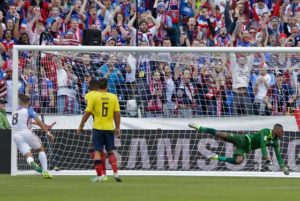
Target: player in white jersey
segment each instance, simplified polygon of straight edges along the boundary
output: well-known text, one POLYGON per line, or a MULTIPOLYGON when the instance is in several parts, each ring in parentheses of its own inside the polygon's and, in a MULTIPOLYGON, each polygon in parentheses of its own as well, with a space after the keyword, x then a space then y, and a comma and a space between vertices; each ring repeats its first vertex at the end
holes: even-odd
POLYGON ((44 178, 52 178, 52 175, 49 174, 47 164, 47 159, 44 148, 40 139, 31 129, 31 121, 34 120, 36 125, 37 125, 46 133, 50 140, 54 139, 53 135, 50 132, 47 127, 39 118, 33 109, 29 107, 30 103, 30 99, 27 95, 19 94, 19 103, 20 107, 13 113, 12 118, 12 129, 13 139, 16 144, 18 149, 25 157, 28 164, 35 170, 40 173, 42 173, 44 178), (33 156, 31 152, 31 149, 40 151, 38 157, 41 164, 42 168, 34 162, 33 156))

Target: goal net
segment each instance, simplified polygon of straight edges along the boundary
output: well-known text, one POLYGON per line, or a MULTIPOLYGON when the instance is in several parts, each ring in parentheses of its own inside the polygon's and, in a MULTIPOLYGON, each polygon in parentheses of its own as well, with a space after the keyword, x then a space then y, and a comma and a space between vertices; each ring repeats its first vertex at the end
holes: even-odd
MULTIPOLYGON (((247 154, 242 164, 234 165, 209 159, 214 153, 230 157, 233 153, 235 146, 230 143, 221 141, 206 133, 200 134, 188 127, 188 122, 195 122, 205 126, 235 134, 244 134, 253 133, 264 128, 272 128, 274 124, 279 123, 283 125, 285 133, 280 142, 280 151, 283 159, 290 170, 292 176, 300 176, 300 112, 299 108, 300 100, 299 70, 300 48, 164 48, 106 47, 14 46, 13 73, 12 84, 8 86, 10 93, 8 97, 12 97, 12 112, 18 106, 17 94, 22 93, 31 96, 31 105, 46 124, 56 123, 51 132, 56 136, 54 142, 50 142, 40 130, 33 128, 40 137, 46 148, 49 166, 55 174, 95 174, 92 160, 89 154, 92 123, 92 118, 87 123, 83 134, 77 136, 76 132, 86 105, 84 97, 88 90, 88 84, 91 78, 107 77, 109 82, 109 91, 117 95, 120 103, 122 118, 121 128, 122 134, 121 139, 115 140, 118 163, 121 174, 160 175, 271 175, 282 176, 274 151, 271 147, 267 152, 274 162, 272 166, 264 165, 260 148, 247 154)), ((14 143, 12 143, 12 175, 33 173, 22 155, 18 152, 14 143)), ((109 163, 105 168, 110 169, 109 163)))

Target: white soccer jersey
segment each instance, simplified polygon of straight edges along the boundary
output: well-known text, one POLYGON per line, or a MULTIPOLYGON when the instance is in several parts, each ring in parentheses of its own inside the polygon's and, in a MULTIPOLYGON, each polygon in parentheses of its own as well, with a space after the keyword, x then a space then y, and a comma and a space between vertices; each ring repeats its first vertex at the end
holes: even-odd
POLYGON ((15 112, 13 113, 12 118, 12 127, 13 139, 16 144, 19 151, 24 155, 29 152, 32 148, 35 149, 39 149, 41 146, 41 142, 38 136, 31 131, 31 121, 36 118, 36 114, 32 108, 20 108, 15 112))
POLYGON ((31 130, 31 121, 36 118, 36 114, 32 108, 19 108, 18 110, 13 113, 12 118, 12 128, 13 132, 23 131, 27 131, 31 130))

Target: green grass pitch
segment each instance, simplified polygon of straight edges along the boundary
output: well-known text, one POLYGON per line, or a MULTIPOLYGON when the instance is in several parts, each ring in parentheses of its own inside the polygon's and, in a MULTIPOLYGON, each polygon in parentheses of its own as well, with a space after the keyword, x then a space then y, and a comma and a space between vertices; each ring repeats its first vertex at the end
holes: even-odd
POLYGON ((143 176, 122 176, 123 183, 116 183, 113 177, 109 177, 109 181, 101 183, 91 183, 88 176, 57 176, 51 180, 46 180, 39 176, 20 176, 12 177, 8 175, 0 175, 0 201, 93 201, 97 200, 106 201, 184 201, 193 201, 197 200, 210 201, 300 201, 300 179, 290 178, 256 178, 234 177, 189 177, 143 176))

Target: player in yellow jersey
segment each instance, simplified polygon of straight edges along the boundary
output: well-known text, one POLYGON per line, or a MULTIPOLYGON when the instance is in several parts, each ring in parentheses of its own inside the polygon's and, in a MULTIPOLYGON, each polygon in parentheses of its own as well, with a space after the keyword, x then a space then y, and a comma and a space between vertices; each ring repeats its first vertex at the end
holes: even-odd
POLYGON ((104 173, 100 154, 103 150, 104 146, 108 155, 109 161, 113 170, 115 178, 117 182, 122 182, 118 174, 117 165, 117 161, 114 152, 114 134, 118 139, 120 136, 120 123, 121 119, 119 102, 117 96, 107 91, 108 86, 108 82, 106 78, 101 78, 99 81, 99 91, 94 90, 86 94, 87 107, 81 121, 80 125, 78 129, 78 133, 81 133, 83 129, 85 123, 92 114, 93 116, 93 130, 92 139, 95 152, 94 163, 98 178, 99 179, 95 181, 102 181, 104 173))
MULTIPOLYGON (((103 181, 107 181, 108 179, 108 177, 106 175, 106 154, 103 150, 100 154, 101 158, 103 173, 103 181)), ((88 86, 89 92, 94 91, 98 91, 100 90, 99 85, 99 81, 95 79, 91 79, 88 84, 88 86)), ((95 151, 93 147, 94 147, 92 141, 92 135, 90 138, 89 148, 89 152, 92 159, 93 161, 95 156, 95 151)), ((98 176, 95 176, 90 179, 91 182, 98 182, 98 176)), ((88 100, 90 95, 95 94, 93 93, 87 93, 85 97, 85 100, 88 100)))

